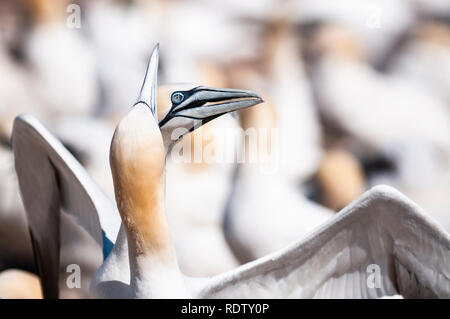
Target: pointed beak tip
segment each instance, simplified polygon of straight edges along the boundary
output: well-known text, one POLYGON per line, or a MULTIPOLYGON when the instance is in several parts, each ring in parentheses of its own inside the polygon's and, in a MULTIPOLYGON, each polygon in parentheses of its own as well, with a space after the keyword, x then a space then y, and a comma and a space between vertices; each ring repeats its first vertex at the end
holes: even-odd
POLYGON ((254 104, 252 105, 257 105, 265 102, 264 99, 258 96, 258 97, 253 98, 252 100, 254 104))
POLYGON ((264 101, 262 97, 258 94, 254 92, 250 91, 248 91, 251 98, 253 98, 259 102, 257 103, 260 103, 264 101))
POLYGON ((156 92, 157 82, 157 76, 159 61, 159 43, 157 43, 154 48, 151 55, 149 60, 144 78, 139 95, 137 101, 134 105, 141 103, 145 103, 150 109, 155 117, 157 118, 156 92))

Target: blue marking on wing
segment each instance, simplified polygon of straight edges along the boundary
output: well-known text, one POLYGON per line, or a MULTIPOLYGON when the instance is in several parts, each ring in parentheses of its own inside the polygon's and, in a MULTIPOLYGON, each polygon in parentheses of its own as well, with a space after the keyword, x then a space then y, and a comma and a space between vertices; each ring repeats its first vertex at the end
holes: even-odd
POLYGON ((103 247, 103 260, 106 260, 107 256, 108 257, 112 250, 114 246, 114 245, 111 240, 109 240, 106 236, 105 232, 102 229, 103 247))

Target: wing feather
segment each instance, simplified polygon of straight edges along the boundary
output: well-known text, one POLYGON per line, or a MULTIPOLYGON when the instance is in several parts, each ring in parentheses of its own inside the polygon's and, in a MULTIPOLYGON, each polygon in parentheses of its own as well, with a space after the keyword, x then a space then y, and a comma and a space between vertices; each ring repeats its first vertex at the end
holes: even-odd
POLYGON ((31 234, 35 259, 42 282, 45 297, 58 298, 58 283, 60 248, 60 228, 61 210, 70 215, 101 247, 105 247, 103 230, 106 234, 106 238, 115 239, 120 226, 120 218, 116 207, 94 182, 79 163, 57 138, 52 135, 37 119, 28 115, 22 115, 15 118, 12 136, 12 142, 15 158, 15 166, 19 181, 19 185, 27 216, 29 229, 31 234))
POLYGON ((212 278, 198 292, 198 297, 219 298, 240 298, 253 297, 276 298, 378 298, 385 296, 402 295, 406 297, 450 297, 450 235, 418 206, 406 197, 394 189, 386 186, 377 186, 363 195, 306 238, 268 256, 242 266, 236 270, 212 278))

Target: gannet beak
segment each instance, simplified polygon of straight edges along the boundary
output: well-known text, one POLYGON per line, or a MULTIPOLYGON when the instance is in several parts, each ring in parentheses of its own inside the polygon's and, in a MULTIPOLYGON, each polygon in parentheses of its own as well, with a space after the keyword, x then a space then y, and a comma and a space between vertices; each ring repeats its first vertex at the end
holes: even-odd
POLYGON ((172 102, 172 107, 163 120, 159 123, 160 127, 164 126, 167 122, 176 117, 183 117, 197 120, 201 120, 205 123, 227 113, 250 107, 263 102, 263 99, 257 94, 253 92, 245 90, 226 89, 222 89, 200 86, 188 91, 177 91, 173 93, 171 98, 172 102))
POLYGON ((154 48, 150 59, 139 95, 137 101, 133 106, 142 103, 148 106, 152 112, 154 116, 156 121, 158 121, 157 104, 157 75, 159 60, 159 42, 154 48))

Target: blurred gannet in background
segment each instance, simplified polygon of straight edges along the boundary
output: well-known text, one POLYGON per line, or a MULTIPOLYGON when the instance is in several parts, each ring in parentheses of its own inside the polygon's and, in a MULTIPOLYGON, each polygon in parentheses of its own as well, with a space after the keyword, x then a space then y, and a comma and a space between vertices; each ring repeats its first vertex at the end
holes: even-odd
POLYGON ((227 201, 233 185, 233 176, 235 165, 226 161, 225 156, 233 156, 235 152, 236 141, 234 133, 238 125, 231 126, 234 119, 224 116, 198 129, 182 139, 184 153, 190 148, 189 162, 171 160, 169 155, 166 165, 166 209, 170 228, 172 232, 180 268, 185 275, 196 276, 211 276, 235 268, 239 263, 227 243, 223 231, 222 224, 227 201))
MULTIPOLYGON (((349 30, 339 26, 327 26, 321 28, 315 42, 319 49, 312 77, 321 108, 325 116, 336 123, 353 137, 355 141, 359 141, 358 152, 378 152, 394 161, 397 172, 391 176, 378 175, 369 180, 369 185, 387 183, 397 187, 416 200, 448 228, 450 220, 447 208, 434 209, 413 194, 422 192, 428 187, 432 187, 448 170, 448 160, 450 152, 450 118, 447 106, 437 97, 424 88, 398 76, 379 73, 369 66, 364 58, 364 53, 357 39, 349 30)), ((442 201, 435 204, 450 207, 442 201)), ((433 196, 430 202, 435 201, 437 196, 433 196)))
POLYGON ((423 14, 430 15, 440 15, 444 16, 450 14, 450 4, 448 1, 444 0, 411 0, 411 2, 415 5, 417 10, 423 14))
POLYGON ((332 217, 333 212, 306 199, 297 185, 285 178, 279 171, 277 157, 271 149, 274 144, 269 130, 275 128, 273 105, 266 103, 258 107, 257 111, 250 109, 240 114, 243 130, 257 130, 249 135, 250 142, 242 145, 246 153, 246 161, 239 165, 238 173, 225 217, 225 229, 226 237, 234 252, 241 262, 249 261, 263 256, 280 248, 293 241, 302 237, 316 227, 332 217), (267 143, 266 149, 262 147, 251 148, 250 143, 267 143), (249 151, 253 151, 253 155, 248 155, 249 151))
POLYGON ((357 158, 350 153, 342 149, 330 149, 323 157, 319 168, 317 172, 317 181, 320 188, 319 195, 321 203, 327 207, 335 211, 339 211, 361 195, 366 189, 364 172, 357 158))
POLYGON ((332 216, 332 211, 311 202, 303 195, 300 186, 301 182, 317 170, 322 152, 320 144, 320 128, 302 67, 299 54, 289 24, 277 22, 269 34, 267 49, 269 49, 265 64, 269 80, 265 82, 263 77, 256 69, 243 66, 237 67, 233 86, 241 86, 245 85, 251 89, 261 91, 267 88, 268 94, 272 99, 255 109, 244 110, 239 114, 244 132, 242 151, 245 156, 245 161, 239 165, 235 186, 228 205, 225 220, 225 232, 228 241, 241 262, 253 260, 274 251, 303 236, 332 216))
MULTIPOLYGON (((117 128, 111 146, 111 163, 119 209, 125 226, 128 245, 123 240, 121 249, 130 253, 130 259, 122 260, 124 269, 116 269, 118 265, 110 262, 117 252, 113 251, 103 265, 103 270, 117 276, 126 271, 128 264, 131 270, 129 282, 116 281, 121 277, 110 278, 111 282, 102 282, 106 297, 114 296, 142 298, 183 297, 210 298, 277 297, 305 298, 309 297, 364 298, 400 295, 407 297, 450 297, 450 282, 446 275, 449 270, 450 236, 416 205, 399 193, 389 187, 379 187, 367 193, 307 238, 270 255, 226 273, 207 279, 185 277, 179 270, 175 252, 171 242, 164 206, 164 167, 167 148, 158 125, 156 106, 156 81, 157 57, 154 53, 144 89, 152 87, 150 96, 142 96, 117 128), (378 266, 380 277, 374 282, 370 281, 372 273, 366 269, 378 266)), ((72 212, 93 236, 101 236, 99 219, 102 199, 86 173, 75 168, 71 179, 67 174, 60 188, 54 186, 49 189, 61 192, 75 210, 81 197, 69 199, 76 194, 86 199, 84 209, 72 212), (72 186, 76 193, 68 194, 64 186, 72 186)), ((26 117, 18 117, 15 123, 14 133, 36 130, 35 133, 47 135, 42 125, 26 117)), ((184 109, 182 105, 193 102, 189 99, 194 95, 187 94, 186 103, 176 103, 170 111, 178 110, 178 115, 209 110, 200 106, 184 109)), ((40 247, 52 237, 42 229, 40 234, 35 233, 35 248, 40 247)), ((38 196, 31 197, 29 179, 22 189, 26 204, 38 196)), ((31 232, 43 222, 29 213, 31 232)), ((59 198, 51 198, 53 193, 47 193, 48 200, 40 204, 59 203, 59 198)), ((20 179, 24 177, 26 166, 18 165, 17 170, 20 179)), ((19 141, 20 135, 14 135, 13 144, 18 147, 26 141, 19 141)), ((45 212, 45 207, 39 206, 41 216, 56 216, 45 212)), ((176 92, 172 96, 177 102, 185 92, 176 92)), ((168 112, 169 119, 177 113, 168 112)), ((40 176, 39 181, 44 183, 44 176, 40 176)), ((234 101, 236 107, 243 102, 234 101)))
POLYGON ((148 56, 148 43, 152 41, 154 27, 148 24, 153 20, 146 20, 142 12, 135 6, 128 4, 124 1, 111 1, 99 0, 85 4, 86 18, 86 27, 89 38, 92 42, 94 51, 98 62, 98 76, 102 93, 96 112, 103 116, 111 119, 114 123, 127 112, 122 107, 134 99, 136 93, 139 89, 139 83, 142 79, 142 71, 145 67, 146 60, 148 56))
POLYGON ((301 45, 294 33, 291 14, 287 13, 282 17, 277 19, 269 25, 268 35, 265 44, 264 68, 268 78, 268 91, 276 111, 276 127, 280 130, 279 149, 275 151, 279 153, 280 159, 279 168, 284 177, 294 183, 299 183, 303 181, 317 170, 320 159, 323 155, 321 129, 316 108, 314 104, 312 93, 303 62, 299 54, 301 45))
POLYGON ((246 59, 258 55, 258 41, 261 28, 242 19, 242 5, 238 11, 227 3, 216 1, 158 1, 136 0, 137 5, 146 16, 148 21, 153 21, 152 30, 156 31, 163 47, 162 54, 162 80, 166 83, 203 83, 204 77, 201 71, 205 63, 220 64, 240 59, 246 59))
POLYGON ((408 81, 413 81, 422 87, 427 89, 436 96, 441 97, 442 101, 447 104, 450 114, 450 25, 442 23, 438 21, 424 21, 417 27, 412 32, 411 38, 396 56, 394 56, 388 66, 388 71, 408 81))
POLYGON ((319 1, 311 0, 301 0, 299 1, 292 1, 292 11, 300 23, 305 24, 317 21, 321 21, 332 24, 340 24, 345 26, 357 34, 367 51, 367 58, 370 63, 376 65, 385 59, 393 46, 401 35, 413 25, 416 14, 414 4, 409 0, 323 0, 319 1))
MULTIPOLYGON (((114 204, 109 200, 81 166, 54 136, 50 133, 35 119, 26 116, 17 118, 13 135, 13 146, 15 154, 16 167, 25 204, 37 262, 38 261, 45 297, 54 297, 58 296, 57 273, 59 258, 59 242, 53 239, 59 235, 59 224, 60 208, 81 225, 104 250, 103 255, 108 258, 97 273, 93 286, 108 280, 129 281, 127 244, 124 231, 119 232, 120 220, 114 204), (120 234, 112 253, 109 254, 111 243, 120 234), (37 207, 34 203, 38 198, 41 204, 37 207), (52 220, 53 224, 43 223, 47 219, 52 220), (44 174, 36 177, 35 173, 44 174)), ((196 87, 190 90, 171 92, 171 96, 164 97, 171 100, 170 109, 159 109, 160 121, 166 152, 170 150, 172 143, 188 132, 226 113, 257 104, 261 101, 258 95, 248 91, 202 87, 196 87), (181 131, 173 131, 178 128, 185 128, 181 131)), ((156 49, 137 104, 149 104, 156 103, 152 85, 156 85, 157 51, 156 49)), ((107 290, 103 284, 102 289, 107 290)), ((81 252, 83 247, 78 247, 81 252)))
POLYGON ((162 55, 162 77, 164 83, 203 83, 199 71, 205 61, 216 61, 218 57, 225 57, 229 60, 238 57, 255 55, 255 34, 259 31, 245 24, 239 24, 229 10, 219 10, 214 3, 206 1, 186 1, 135 0, 131 1, 97 1, 86 4, 86 16, 88 31, 99 61, 100 82, 103 93, 100 108, 101 113, 116 120, 123 117, 124 113, 123 105, 134 98, 135 92, 139 89, 138 84, 141 79, 141 71, 144 67, 148 56, 147 44, 157 37, 163 46, 162 55))
MULTIPOLYGON (((448 23, 432 17, 421 23, 412 31, 412 35, 408 42, 391 61, 388 66, 388 72, 408 82, 412 82, 423 90, 427 90, 447 107, 447 118, 450 118, 450 27, 448 23)), ((419 158, 428 169, 429 177, 423 183, 409 183, 409 180, 381 180, 385 183, 388 182, 397 187, 431 213, 450 231, 450 199, 447 192, 450 187, 450 156, 444 157, 443 163, 436 164, 427 158, 425 154, 430 151, 429 147, 420 153, 410 149, 405 152, 412 157, 419 158)), ((415 161, 407 161, 400 169, 406 177, 410 170, 416 170, 415 161)), ((445 10, 443 9, 435 14, 444 14, 445 10)), ((447 14, 450 14, 450 8, 447 3, 447 14)), ((430 126, 435 125, 431 121, 430 126)))
POLYGON ((386 145, 410 140, 429 143, 443 150, 448 150, 450 144, 449 129, 449 121, 445 106, 426 91, 415 85, 404 81, 394 76, 385 75, 374 70, 364 61, 364 51, 350 30, 334 25, 321 28, 317 40, 317 44, 320 49, 320 56, 313 72, 313 82, 320 98, 320 106, 337 122, 346 129, 373 147, 386 148, 386 145), (359 114, 372 115, 363 117, 359 114))
MULTIPOLYGON (((227 162, 228 158, 234 159, 237 145, 237 141, 234 134, 239 127, 237 119, 229 115, 225 115, 199 128, 181 140, 182 150, 178 149, 180 144, 176 146, 166 162, 166 209, 180 268, 183 273, 190 276, 211 276, 235 268, 239 264, 227 243, 222 228, 223 219, 227 201, 231 191, 235 166, 234 161, 227 162), (211 185, 214 185, 214 192, 211 192, 211 185)), ((215 87, 226 87, 226 78, 219 68, 209 65, 204 65, 204 78, 202 82, 215 87)), ((158 88, 158 96, 168 96, 167 90, 172 91, 181 85, 166 85, 158 88)), ((168 100, 159 99, 158 110, 170 109, 165 104, 168 100)))
POLYGON ((93 114, 96 101, 98 96, 95 58, 91 48, 78 29, 70 29, 66 24, 66 9, 69 2, 57 0, 27 0, 26 2, 32 15, 34 24, 27 37, 25 45, 25 55, 31 69, 32 91, 36 99, 34 103, 35 109, 26 112, 37 115, 49 121, 54 121, 63 116, 76 116, 93 114))
POLYGON ((34 274, 26 272, 21 270, 14 269, 10 269, 0 273, 0 299, 43 299, 41 288, 40 281, 38 277, 34 274))

